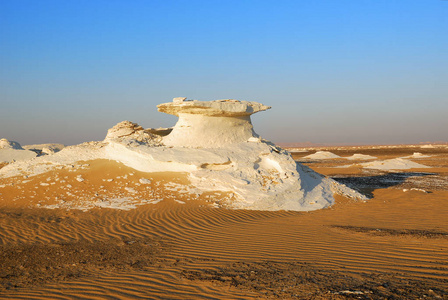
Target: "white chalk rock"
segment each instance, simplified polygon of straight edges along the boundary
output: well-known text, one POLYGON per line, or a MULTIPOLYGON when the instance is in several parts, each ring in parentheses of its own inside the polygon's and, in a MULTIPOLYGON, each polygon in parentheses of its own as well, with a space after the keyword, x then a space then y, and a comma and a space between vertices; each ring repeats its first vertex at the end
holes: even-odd
POLYGON ((115 141, 129 145, 136 145, 144 143, 144 144, 159 145, 161 138, 162 137, 151 132, 151 130, 146 130, 142 127, 136 123, 128 121, 123 121, 108 130, 106 137, 104 141, 109 142, 115 141))
POLYGON ((414 152, 412 155, 403 157, 401 158, 411 158, 415 159, 420 158, 427 158, 432 156, 421 154, 423 153, 418 152, 414 152))
POLYGON ((37 156, 37 153, 23 149, 21 146, 18 142, 10 141, 6 139, 0 139, 0 162, 4 162, 9 163, 15 161, 19 161, 31 159, 37 156))
POLYGON ((306 159, 330 159, 339 158, 341 157, 331 152, 327 151, 317 151, 316 153, 303 157, 306 159))
POLYGON ((360 164, 363 168, 382 170, 400 170, 418 168, 428 168, 430 167, 417 163, 413 162, 409 160, 401 158, 394 158, 396 159, 391 159, 379 161, 376 161, 360 164))
POLYGON ((128 121, 122 121, 114 126, 108 130, 106 137, 106 139, 111 139, 118 138, 126 136, 133 134, 137 131, 144 130, 143 127, 142 127, 135 123, 128 121))
POLYGON ((15 161, 19 161, 28 160, 36 157, 37 153, 27 150, 6 149, 0 149, 0 162, 5 162, 9 163, 15 161))
POLYGON ((324 208, 333 204, 335 193, 358 199, 367 199, 363 195, 331 179, 317 173, 307 167, 296 163, 288 152, 261 138, 254 132, 250 119, 250 114, 270 108, 259 103, 233 100, 199 101, 188 101, 184 98, 175 98, 175 102, 158 105, 160 111, 177 115, 179 120, 171 133, 163 137, 152 133, 129 121, 121 122, 109 130, 105 140, 68 147, 57 153, 39 157, 31 161, 11 164, 0 169, 0 178, 21 175, 30 176, 48 171, 53 168, 66 166, 80 160, 103 159, 115 160, 142 172, 182 172, 187 174, 191 184, 192 193, 200 193, 210 191, 220 191, 229 192, 230 197, 219 204, 230 208, 260 210, 284 210, 307 211, 324 208))
POLYGON ((161 104, 157 106, 159 111, 180 117, 170 134, 163 138, 163 143, 168 146, 182 147, 207 148, 211 148, 244 142, 253 137, 257 137, 253 130, 250 115, 257 112, 271 108, 256 102, 241 101, 229 99, 225 100, 205 101, 186 101, 185 98, 174 98, 173 102, 161 104))
POLYGON ((14 141, 10 141, 6 139, 2 138, 4 139, 0 139, 0 149, 10 149, 23 150, 23 149, 19 143, 14 141))
POLYGON ((176 103, 181 103, 185 101, 186 101, 187 98, 185 97, 175 97, 177 98, 173 98, 173 102, 176 103))
POLYGON ((270 108, 259 103, 233 100, 220 100, 207 102, 191 101, 182 98, 170 103, 158 105, 159 111, 177 115, 179 120, 171 133, 164 137, 160 147, 149 147, 142 145, 132 148, 117 142, 110 142, 105 148, 108 157, 143 172, 187 172, 193 186, 200 191, 211 191, 216 190, 234 193, 234 199, 226 204, 230 208, 262 210, 287 210, 306 211, 320 209, 334 204, 334 193, 365 200, 366 197, 333 180, 319 174, 307 167, 296 163, 288 152, 262 139, 254 132, 250 119, 250 114, 270 108))
POLYGON ((23 146, 24 149, 36 152, 38 155, 43 154, 51 155, 60 151, 64 148, 65 148, 65 145, 61 144, 53 143, 48 143, 46 144, 39 144, 27 145, 23 146))
POLYGON ((370 156, 371 155, 358 154, 356 153, 349 157, 344 157, 345 159, 352 160, 370 160, 375 159, 378 157, 370 156))

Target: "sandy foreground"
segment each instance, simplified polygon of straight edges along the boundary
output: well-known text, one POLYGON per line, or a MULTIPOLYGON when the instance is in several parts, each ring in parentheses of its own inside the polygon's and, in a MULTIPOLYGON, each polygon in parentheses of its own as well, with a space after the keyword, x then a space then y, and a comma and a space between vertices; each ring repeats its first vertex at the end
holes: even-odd
POLYGON ((189 192, 186 176, 180 173, 141 173, 115 162, 106 160, 87 161, 62 169, 27 178, 0 178, 0 298, 11 299, 250 299, 258 298, 307 299, 448 299, 448 147, 421 148, 403 147, 358 147, 330 148, 326 150, 342 157, 324 160, 303 159, 315 150, 293 153, 294 158, 315 170, 373 197, 365 202, 337 197, 335 205, 327 209, 309 212, 231 210, 212 206, 226 197, 226 193, 213 192, 198 196, 189 192), (342 158, 356 154, 371 155, 380 160, 409 156, 418 151, 427 157, 410 159, 430 168, 386 171, 361 168, 363 161, 349 160, 342 158), (102 203, 116 200, 118 209, 102 208, 102 203), (139 199, 124 205, 119 201, 128 197, 139 199))

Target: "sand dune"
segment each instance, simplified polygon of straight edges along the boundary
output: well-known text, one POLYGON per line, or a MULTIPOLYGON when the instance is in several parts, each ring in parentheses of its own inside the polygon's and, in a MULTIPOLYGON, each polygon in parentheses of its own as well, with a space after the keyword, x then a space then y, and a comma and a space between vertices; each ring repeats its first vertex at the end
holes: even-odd
MULTIPOLYGON (((82 290, 85 298, 108 295, 123 299, 145 295, 168 299, 190 297, 198 298, 211 296, 224 299, 233 294, 250 298, 252 294, 236 289, 230 292, 227 285, 218 285, 205 281, 190 281, 182 277, 182 272, 210 270, 219 270, 236 262, 256 263, 262 261, 271 261, 285 264, 297 262, 308 263, 322 270, 330 269, 344 274, 375 273, 399 273, 404 277, 419 280, 446 280, 448 273, 442 262, 448 259, 447 251, 448 243, 447 238, 442 236, 432 238, 409 235, 374 235, 344 228, 333 227, 337 225, 358 226, 365 228, 377 228, 378 221, 386 228, 420 228, 424 230, 439 230, 440 219, 446 216, 447 210, 439 211, 440 215, 432 215, 425 218, 415 216, 414 210, 423 208, 415 203, 409 204, 410 209, 403 211, 402 216, 406 223, 396 221, 397 210, 402 210, 403 201, 395 202, 386 209, 380 209, 385 198, 391 201, 391 193, 378 194, 377 200, 367 203, 354 203, 344 199, 333 209, 309 213, 236 211, 200 207, 189 202, 185 205, 177 204, 173 201, 140 207, 130 211, 99 210, 87 212, 75 212, 55 220, 63 214, 55 211, 46 216, 29 212, 20 216, 27 221, 15 222, 18 218, 7 214, 2 220, 10 226, 2 226, 4 233, 11 238, 6 244, 25 242, 29 244, 33 239, 51 245, 59 243, 83 240, 90 242, 103 241, 108 248, 112 240, 139 241, 150 238, 159 241, 164 246, 150 258, 149 266, 143 265, 143 269, 129 265, 120 266, 118 262, 112 265, 98 264, 87 269, 88 273, 73 281, 51 283, 42 288, 18 289, 7 295, 28 298, 60 297, 62 289, 66 295, 75 295, 82 290)), ((442 203, 448 193, 442 193, 436 197, 442 203)), ((118 256, 119 260, 127 257, 129 250, 118 256)), ((418 203, 419 196, 413 199, 418 203)), ((447 228, 443 228, 443 232, 448 232, 447 228)))
MULTIPOLYGON (((448 190, 442 186, 435 187, 424 181, 413 181, 412 173, 400 183, 373 189, 373 199, 363 202, 336 196, 336 204, 327 209, 310 212, 232 210, 211 207, 209 203, 227 195, 198 195, 182 192, 188 182, 182 175, 141 173, 117 163, 105 160, 83 162, 72 171, 57 170, 30 178, 1 179, 0 230, 0 240, 3 262, 0 266, 0 296, 9 299, 124 299, 139 298, 162 299, 251 299, 255 298, 342 299, 357 297, 376 299, 391 297, 400 299, 448 297, 448 225, 446 221, 448 190), (83 198, 126 196, 130 194, 141 200, 132 210, 117 210, 98 207, 85 211, 77 209, 36 209, 33 205, 52 205, 66 192, 62 187, 71 183, 73 196, 64 198, 68 208, 83 207, 83 198), (403 191, 410 183, 431 193, 414 190, 403 191), (77 181, 79 174, 85 181, 77 181)), ((424 171, 436 172, 446 180, 448 173, 448 154, 441 153, 425 160, 425 164, 435 166, 424 171)), ((330 168, 327 161, 309 165, 323 173, 351 174, 351 170, 330 168)), ((358 170, 356 176, 366 176, 382 170, 358 170)))
MULTIPOLYGON (((187 178, 180 173, 143 173, 110 160, 100 160, 80 162, 67 169, 60 169, 27 178, 19 177, 1 179, 0 226, 0 298, 11 299, 251 299, 257 298, 342 299, 360 297, 364 299, 414 299, 418 298, 443 299, 448 296, 448 225, 446 221, 448 192, 448 152, 439 150, 418 161, 428 166, 423 173, 413 170, 391 173, 384 170, 370 170, 357 167, 342 170, 336 166, 345 162, 310 162, 309 166, 346 184, 355 183, 358 187, 365 177, 364 191, 372 193, 373 198, 362 202, 336 195, 336 204, 330 208, 311 212, 232 210, 210 206, 229 195, 225 193, 196 194, 191 192, 187 178), (87 202, 96 203, 119 197, 133 199, 121 202, 121 209, 102 208, 100 204, 84 211, 87 202), (61 201, 65 201, 63 208, 44 209, 61 201), (67 184, 72 195, 67 195, 67 184)), ((412 153, 412 149, 397 149, 384 155, 376 151, 363 154, 376 156, 381 160, 404 156, 402 151, 412 153)), ((342 157, 360 152, 356 147, 352 153, 331 151, 342 157)))

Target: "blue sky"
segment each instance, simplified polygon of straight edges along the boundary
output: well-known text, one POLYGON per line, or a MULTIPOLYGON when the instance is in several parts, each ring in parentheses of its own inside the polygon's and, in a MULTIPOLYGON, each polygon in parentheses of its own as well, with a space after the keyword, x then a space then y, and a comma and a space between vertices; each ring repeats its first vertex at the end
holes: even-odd
POLYGON ((177 118, 157 112, 156 105, 180 96, 201 100, 232 99, 255 101, 272 106, 271 110, 253 115, 255 130, 262 136, 275 142, 288 143, 300 142, 354 144, 416 143, 430 141, 448 141, 448 0, 391 0, 235 1, 205 0, 201 1, 101 0, 0 0, 0 137, 17 141, 22 144, 54 142, 70 144, 103 139, 108 128, 123 120, 136 122, 145 127, 173 126, 177 118))

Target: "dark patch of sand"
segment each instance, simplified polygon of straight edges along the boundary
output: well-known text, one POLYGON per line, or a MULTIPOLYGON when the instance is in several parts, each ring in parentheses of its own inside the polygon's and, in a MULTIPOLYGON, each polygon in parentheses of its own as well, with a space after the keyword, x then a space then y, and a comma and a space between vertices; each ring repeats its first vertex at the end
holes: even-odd
POLYGON ((197 280, 206 281, 223 286, 232 286, 259 293, 262 298, 293 299, 418 299, 422 298, 429 299, 446 299, 448 295, 448 281, 425 280, 427 281, 404 279, 399 274, 387 273, 365 273, 354 275, 345 274, 328 269, 318 268, 311 265, 297 262, 290 263, 269 261, 251 263, 239 262, 217 269, 209 269, 197 271, 184 271, 181 275, 190 280, 197 280))

